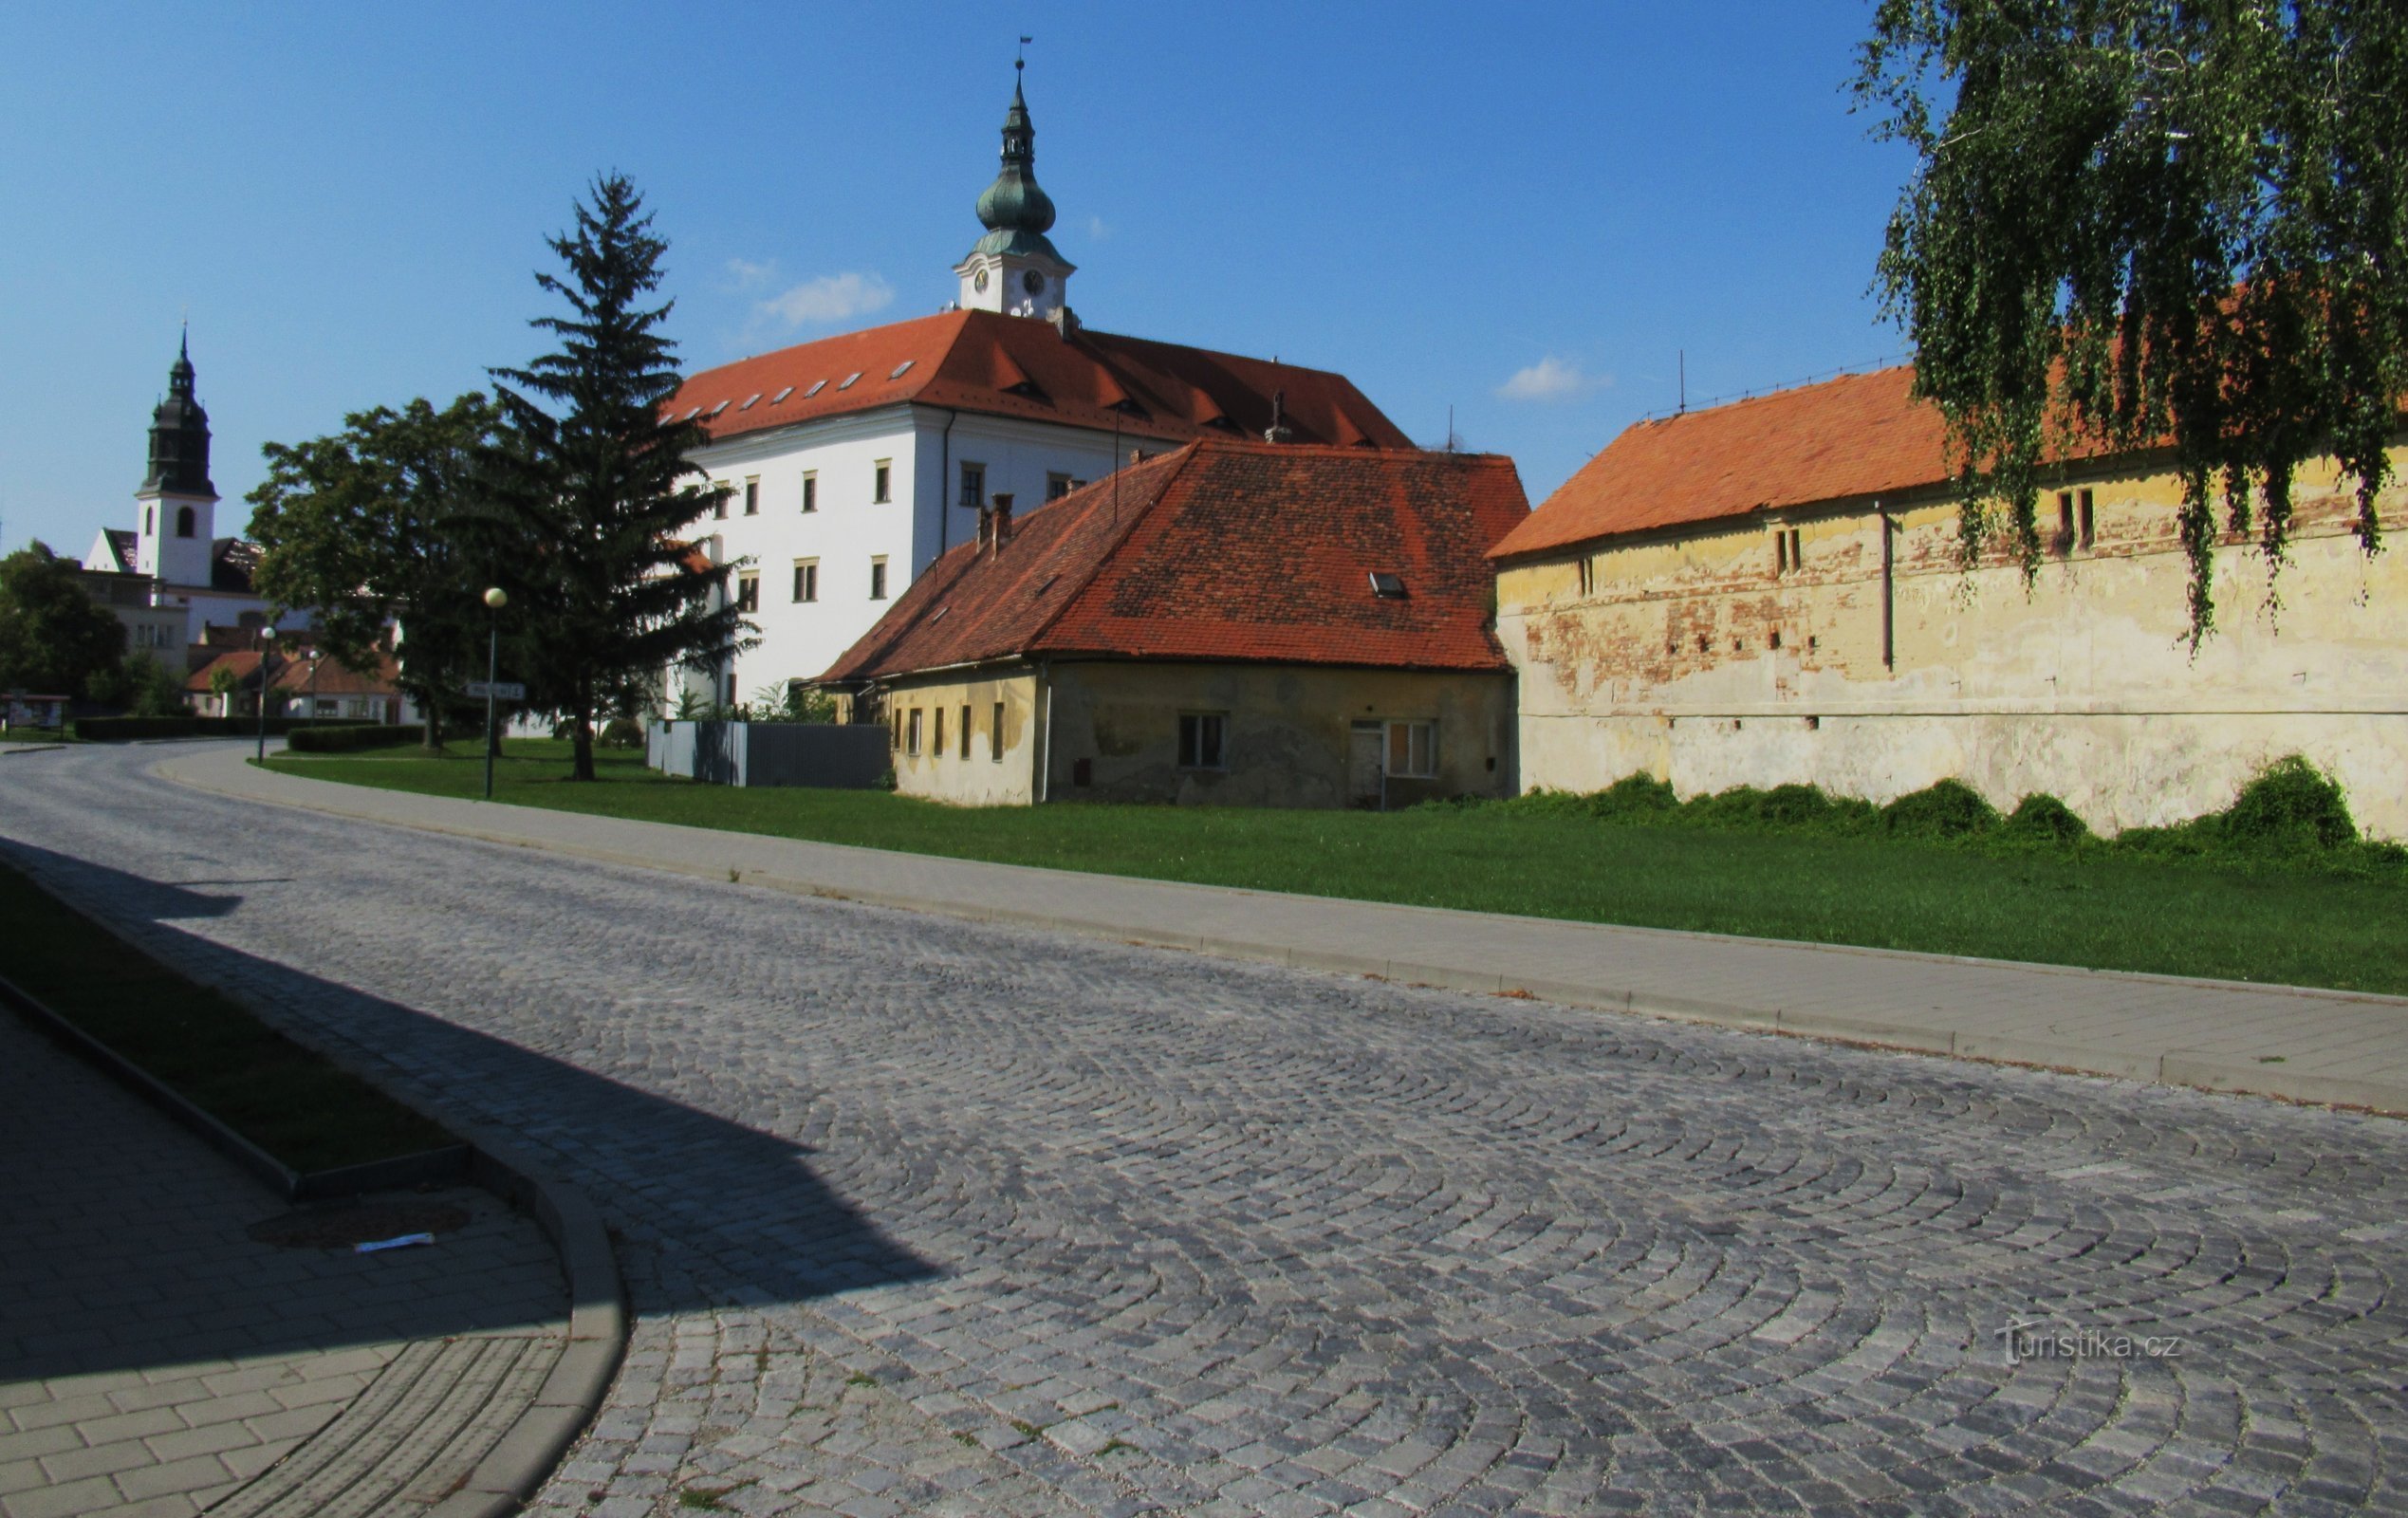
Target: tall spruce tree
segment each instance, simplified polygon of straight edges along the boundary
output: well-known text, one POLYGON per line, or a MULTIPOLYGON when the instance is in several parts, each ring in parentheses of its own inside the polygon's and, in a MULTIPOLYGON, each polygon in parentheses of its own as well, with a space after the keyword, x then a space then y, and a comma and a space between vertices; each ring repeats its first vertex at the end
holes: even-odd
POLYGON ((521 368, 492 370, 506 424, 503 439, 484 454, 487 500, 515 549, 496 573, 534 676, 571 724, 575 780, 592 781, 595 713, 654 681, 672 664, 704 665, 755 641, 724 589, 732 565, 706 565, 690 548, 685 534, 713 500, 686 455, 708 439, 704 428, 666 417, 661 409, 681 380, 660 329, 674 303, 644 304, 661 282, 664 249, 632 182, 615 173, 599 178, 576 209, 574 228, 548 242, 565 274, 537 273, 538 286, 567 303, 570 315, 535 317, 529 324, 556 335, 561 347, 521 368))

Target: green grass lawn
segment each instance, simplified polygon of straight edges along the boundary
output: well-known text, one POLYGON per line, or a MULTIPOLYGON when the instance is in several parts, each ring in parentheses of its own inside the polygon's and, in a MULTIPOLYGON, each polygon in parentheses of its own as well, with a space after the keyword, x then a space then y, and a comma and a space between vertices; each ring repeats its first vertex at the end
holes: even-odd
POLYGON ((0 973, 87 1033, 134 1063, 296 1171, 306 1173, 417 1153, 454 1142, 447 1133, 324 1059, 269 1028, 242 1007, 169 971, 52 898, 13 869, 0 865, 0 973))
MULTIPOLYGON (((566 744, 524 739, 498 765, 496 799, 519 805, 915 852, 1130 876, 1550 917, 2408 994, 2408 936, 2398 930, 2408 893, 2393 883, 2102 856, 1992 857, 1938 844, 1878 838, 1782 835, 1535 815, 1493 808, 1376 813, 1089 805, 961 809, 874 791, 730 788, 658 776, 628 752, 598 753, 602 780, 589 786, 566 781, 566 744)), ((480 796, 483 764, 473 741, 435 758, 407 748, 360 755, 270 759, 284 772, 440 795, 480 796)))

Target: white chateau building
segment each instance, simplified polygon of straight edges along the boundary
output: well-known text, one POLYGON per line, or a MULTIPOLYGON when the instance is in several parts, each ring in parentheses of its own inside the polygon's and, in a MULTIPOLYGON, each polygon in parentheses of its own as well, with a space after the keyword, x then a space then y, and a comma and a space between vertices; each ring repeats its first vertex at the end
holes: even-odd
POLYGON ((940 314, 809 342, 695 374, 669 404, 669 415, 699 421, 713 440, 693 457, 725 493, 693 536, 713 562, 750 561, 731 585, 759 633, 760 644, 704 675, 672 675, 672 690, 732 703, 824 672, 867 630, 911 580, 949 547, 976 536, 979 509, 1031 510, 1128 460, 1215 434, 1369 448, 1412 448, 1412 442, 1342 375, 1084 328, 1065 300, 1073 268, 1047 239, 1056 210, 1033 177, 1032 125, 1018 83, 1002 130, 1002 171, 975 204, 986 232, 956 266, 958 300, 940 314))
MULTIPOLYGON (((181 672, 189 646, 205 642, 208 626, 265 626, 269 617, 268 602, 252 590, 258 547, 240 537, 214 535, 214 509, 219 498, 210 478, 210 434, 207 414, 196 400, 188 340, 171 369, 168 395, 156 408, 150 432, 148 473, 136 492, 139 524, 133 530, 102 528, 83 562, 97 595, 128 625, 128 645, 181 672)), ((306 612, 287 617, 286 626, 306 626, 306 612)))

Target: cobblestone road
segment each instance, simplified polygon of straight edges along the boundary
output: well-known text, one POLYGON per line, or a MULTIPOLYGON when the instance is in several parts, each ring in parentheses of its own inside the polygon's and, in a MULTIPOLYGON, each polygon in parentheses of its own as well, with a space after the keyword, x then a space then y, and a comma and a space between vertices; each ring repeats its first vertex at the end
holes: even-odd
POLYGON ((139 750, 13 757, 0 780, 0 839, 40 876, 138 928, 163 953, 532 1144, 598 1200, 620 1231, 640 1326, 612 1404, 539 1502, 546 1513, 802 1513, 1813 1511, 1935 1514, 2408 1511, 2408 1313, 2394 1291, 2408 1251, 2408 1127, 2246 1100, 1843 1049, 1163 953, 608 868, 194 795, 146 778, 139 750), (2010 1319, 2052 1351, 2008 1362, 2010 1319))

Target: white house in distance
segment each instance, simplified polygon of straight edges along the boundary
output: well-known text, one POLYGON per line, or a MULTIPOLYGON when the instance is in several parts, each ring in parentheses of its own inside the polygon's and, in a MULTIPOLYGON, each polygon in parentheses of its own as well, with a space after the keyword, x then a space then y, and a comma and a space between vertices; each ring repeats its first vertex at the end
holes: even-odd
MULTIPOLYGON (((196 400, 188 340, 171 369, 168 395, 156 408, 150 434, 148 472, 136 493, 139 525, 133 529, 102 528, 83 562, 95 594, 128 624, 129 647, 144 651, 174 669, 183 669, 189 647, 204 642, 210 624, 266 626, 269 605, 252 588, 259 548, 243 538, 214 535, 214 509, 219 498, 210 478, 210 434, 207 414, 196 400)), ((306 612, 287 617, 286 625, 306 625, 306 612)))
POLYGON ((1026 510, 1110 473, 1133 453, 1158 454, 1194 438, 1222 435, 1369 448, 1412 448, 1410 440, 1343 375, 1085 329, 1065 302, 1072 267, 1045 236, 1057 213, 1033 176, 1032 125, 1018 84, 1002 131, 1002 171, 975 205, 986 232, 956 267, 958 300, 940 313, 783 349, 693 375, 669 404, 668 414, 705 425, 712 441, 693 456, 724 494, 693 536, 715 563, 750 559, 731 588, 759 629, 760 643, 706 676, 671 676, 700 698, 733 702, 778 684, 818 676, 865 633, 910 581, 950 548, 975 536, 979 508, 1010 496, 1026 510))

